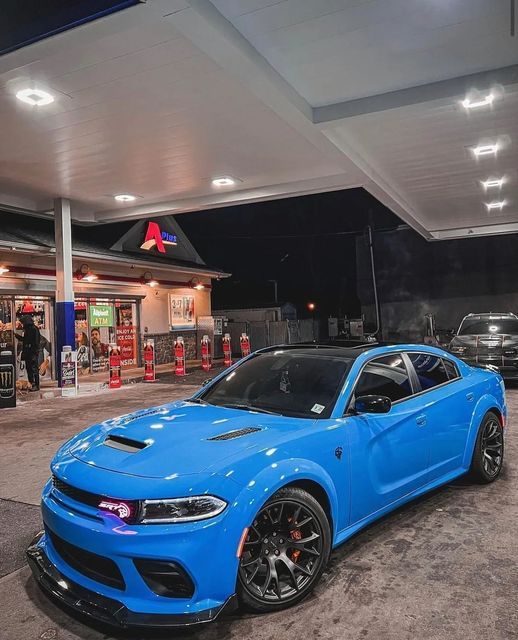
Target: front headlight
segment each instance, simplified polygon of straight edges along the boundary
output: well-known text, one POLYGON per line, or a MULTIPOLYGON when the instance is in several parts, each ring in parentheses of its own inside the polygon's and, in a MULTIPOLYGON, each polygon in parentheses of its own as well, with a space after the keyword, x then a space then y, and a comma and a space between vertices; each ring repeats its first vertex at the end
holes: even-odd
POLYGON ((218 515, 226 508, 227 504, 224 500, 214 496, 206 495, 208 496, 196 496, 183 498, 146 500, 142 501, 142 508, 140 522, 144 524, 161 523, 176 523, 196 521, 214 517, 218 515))

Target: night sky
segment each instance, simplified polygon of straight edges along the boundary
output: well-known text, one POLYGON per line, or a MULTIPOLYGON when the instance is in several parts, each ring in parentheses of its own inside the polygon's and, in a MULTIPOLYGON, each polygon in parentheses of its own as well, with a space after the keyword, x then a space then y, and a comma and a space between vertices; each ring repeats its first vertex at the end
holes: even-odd
POLYGON ((278 300, 293 302, 297 307, 300 318, 309 315, 306 306, 309 301, 316 304, 315 316, 340 315, 357 316, 361 311, 356 289, 356 263, 355 242, 370 220, 374 229, 390 229, 402 224, 401 220, 361 188, 219 209, 197 213, 177 215, 179 223, 206 263, 232 273, 231 278, 214 283, 213 308, 230 308, 262 305, 274 302, 274 285, 268 280, 278 280, 278 300))

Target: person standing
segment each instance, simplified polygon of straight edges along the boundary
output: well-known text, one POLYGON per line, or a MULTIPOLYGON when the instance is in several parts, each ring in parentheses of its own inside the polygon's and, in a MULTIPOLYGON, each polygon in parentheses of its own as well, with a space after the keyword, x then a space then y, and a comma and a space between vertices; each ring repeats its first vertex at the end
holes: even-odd
POLYGON ((31 385, 31 391, 38 391, 40 387, 39 380, 39 359, 41 335, 39 330, 35 325, 32 316, 27 315, 22 317, 21 321, 24 329, 21 359, 25 362, 28 380, 31 385))

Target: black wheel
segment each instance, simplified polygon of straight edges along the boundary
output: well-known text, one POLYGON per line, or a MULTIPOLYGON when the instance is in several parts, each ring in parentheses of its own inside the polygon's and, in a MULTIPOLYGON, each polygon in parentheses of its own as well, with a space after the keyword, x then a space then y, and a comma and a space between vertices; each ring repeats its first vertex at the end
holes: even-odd
POLYGON ((471 477, 476 481, 482 483, 489 483, 494 481, 499 475, 502 469, 504 453, 504 445, 503 428, 498 416, 492 412, 488 412, 484 417, 479 430, 475 446, 470 472, 471 477))
POLYGON ((262 507, 250 527, 244 544, 239 566, 237 591, 241 604, 257 612, 276 611, 297 603, 310 593, 319 580, 328 560, 331 547, 331 535, 329 523, 325 513, 318 501, 302 489, 287 487, 279 491, 262 507))

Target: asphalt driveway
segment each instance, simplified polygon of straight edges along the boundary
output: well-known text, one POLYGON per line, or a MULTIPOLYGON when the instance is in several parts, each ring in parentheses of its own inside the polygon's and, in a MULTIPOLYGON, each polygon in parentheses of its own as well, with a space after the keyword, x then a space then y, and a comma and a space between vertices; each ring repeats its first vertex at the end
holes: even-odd
MULTIPOLYGON (((518 424, 518 389, 508 390, 510 412, 505 466, 499 481, 489 486, 473 486, 461 480, 402 508, 355 536, 333 553, 329 569, 311 598, 293 609, 273 615, 253 616, 233 615, 211 625, 188 632, 128 634, 138 638, 168 637, 213 640, 220 638, 251 638, 265 640, 276 638, 386 640, 425 639, 468 640, 482 637, 497 640, 518 639, 518 435, 513 425, 518 424)), ((51 604, 36 586, 25 563, 24 548, 40 527, 39 492, 49 474, 48 463, 55 449, 72 434, 91 423, 139 408, 189 396, 200 381, 194 377, 147 386, 142 384, 78 399, 59 399, 36 401, 0 414, 1 457, 0 462, 0 638, 8 640, 98 639, 115 637, 110 630, 89 627, 51 604)))

